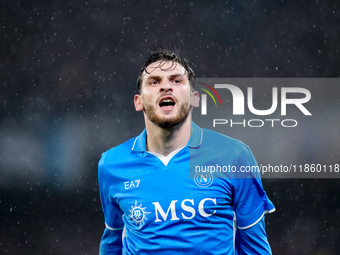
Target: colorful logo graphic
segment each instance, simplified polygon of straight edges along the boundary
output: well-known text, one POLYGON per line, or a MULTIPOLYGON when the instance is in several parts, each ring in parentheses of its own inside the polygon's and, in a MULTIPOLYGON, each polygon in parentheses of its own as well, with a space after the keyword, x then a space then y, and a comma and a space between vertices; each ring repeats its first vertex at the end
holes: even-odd
POLYGON ((201 103, 202 101, 201 108, 201 113, 202 115, 206 115, 207 114, 207 94, 212 98, 213 101, 217 109, 218 105, 217 102, 214 96, 208 89, 210 89, 217 97, 222 107, 222 101, 219 95, 215 89, 211 86, 207 84, 200 82, 198 82, 196 83, 202 85, 207 88, 198 87, 200 89, 206 93, 208 93, 206 94, 201 94, 201 103))

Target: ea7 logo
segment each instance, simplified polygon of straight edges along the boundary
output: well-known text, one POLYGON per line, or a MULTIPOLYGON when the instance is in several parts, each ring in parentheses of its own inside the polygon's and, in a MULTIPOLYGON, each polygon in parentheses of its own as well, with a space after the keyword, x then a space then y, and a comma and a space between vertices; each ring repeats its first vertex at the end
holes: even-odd
MULTIPOLYGON (((193 199, 186 199, 181 202, 181 210, 180 214, 177 214, 176 208, 176 204, 179 200, 172 200, 169 206, 168 207, 166 213, 163 209, 159 202, 155 202, 151 203, 155 206, 155 212, 156 218, 155 222, 158 222, 167 221, 168 219, 169 214, 171 214, 171 221, 180 220, 179 216, 183 219, 191 219, 195 217, 196 215, 196 211, 195 204, 193 199)), ((216 205, 216 198, 205 198, 200 201, 198 205, 197 210, 200 215, 204 217, 209 217, 214 214, 215 214, 216 210, 212 211, 207 209, 213 205, 216 205)))
MULTIPOLYGON (((287 115, 287 104, 295 105, 304 115, 312 115, 305 107, 303 104, 308 102, 311 98, 311 94, 310 91, 304 88, 292 87, 281 87, 281 115, 287 115), (301 94, 304 96, 301 98, 288 98, 288 95, 293 94, 301 94)), ((232 95, 233 101, 233 115, 245 115, 245 97, 241 89, 234 85, 230 84, 215 84, 213 88, 209 86, 213 91, 220 101, 222 105, 220 98, 215 89, 226 89, 230 91, 232 95)), ((254 108, 253 95, 253 88, 248 86, 247 91, 247 105, 250 112, 256 115, 261 116, 269 115, 275 112, 278 106, 278 88, 273 86, 272 90, 272 104, 270 108, 262 110, 254 108)), ((201 115, 207 115, 207 98, 206 94, 201 94, 201 115)), ((216 108, 217 106, 216 101, 211 93, 205 89, 201 89, 210 95, 214 101, 216 108)), ((206 86, 208 85, 201 83, 206 86)))

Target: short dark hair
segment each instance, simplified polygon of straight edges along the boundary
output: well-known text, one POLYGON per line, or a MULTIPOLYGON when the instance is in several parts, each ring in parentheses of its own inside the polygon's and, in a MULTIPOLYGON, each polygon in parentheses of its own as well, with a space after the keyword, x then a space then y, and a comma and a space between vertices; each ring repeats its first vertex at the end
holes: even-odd
POLYGON ((195 76, 194 72, 190 66, 189 62, 184 58, 180 56, 179 51, 179 49, 175 48, 176 49, 166 48, 160 45, 154 45, 148 49, 150 52, 149 56, 147 57, 143 66, 142 67, 137 79, 137 88, 139 93, 141 92, 142 80, 144 71, 147 72, 146 68, 151 64, 158 61, 161 61, 160 66, 159 64, 160 69, 164 63, 161 62, 163 61, 166 62, 171 61, 172 63, 171 67, 167 70, 172 70, 172 67, 175 68, 174 63, 178 63, 184 67, 188 76, 189 81, 192 88, 193 90, 195 87, 195 76))

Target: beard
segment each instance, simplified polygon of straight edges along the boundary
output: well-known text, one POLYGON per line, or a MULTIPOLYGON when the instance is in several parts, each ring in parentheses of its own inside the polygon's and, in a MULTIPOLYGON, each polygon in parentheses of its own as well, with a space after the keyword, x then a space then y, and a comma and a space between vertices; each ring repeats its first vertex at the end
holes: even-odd
POLYGON ((162 117, 156 114, 155 107, 149 104, 144 105, 144 111, 150 121, 155 124, 164 129, 169 129, 184 122, 187 118, 189 115, 191 107, 189 102, 185 102, 187 103, 182 104, 177 115, 173 117, 170 118, 166 117, 162 117))

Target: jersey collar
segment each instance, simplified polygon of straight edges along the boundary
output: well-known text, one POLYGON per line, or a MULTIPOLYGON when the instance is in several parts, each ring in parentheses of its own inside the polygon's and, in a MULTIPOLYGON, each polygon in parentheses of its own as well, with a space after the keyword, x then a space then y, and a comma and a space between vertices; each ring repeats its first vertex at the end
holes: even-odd
MULTIPOLYGON (((203 137, 203 132, 202 128, 201 128, 193 122, 191 122, 191 133, 189 141, 187 145, 187 147, 192 148, 197 148, 201 145, 203 137)), ((139 136, 137 136, 132 147, 133 152, 134 151, 145 152, 146 150, 146 140, 147 134, 146 129, 144 129, 139 136)))
POLYGON ((144 129, 139 136, 136 137, 132 147, 133 152, 134 151, 145 152, 146 150, 146 140, 147 134, 146 129, 144 129))

